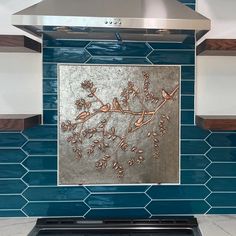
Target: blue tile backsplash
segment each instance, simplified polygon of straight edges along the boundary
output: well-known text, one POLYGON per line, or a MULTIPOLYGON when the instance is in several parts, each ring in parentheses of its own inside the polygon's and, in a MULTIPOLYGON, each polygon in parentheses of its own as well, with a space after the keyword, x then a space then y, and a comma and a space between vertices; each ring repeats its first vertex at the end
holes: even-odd
MULTIPOLYGON (((114 42, 95 42, 72 40, 56 40, 44 39, 43 62, 43 125, 35 127, 19 132, 0 132, 0 217, 49 216, 77 216, 89 219, 120 218, 151 218, 159 215, 220 214, 236 214, 236 132, 214 132, 201 129, 195 126, 194 117, 195 47, 194 37, 190 37, 181 44, 165 42, 158 43, 132 42, 122 44, 114 42), (57 187, 57 63, 67 63, 129 64, 156 64, 181 65, 182 79, 181 92, 181 185, 161 185, 93 186, 57 187)), ((179 0, 193 10, 195 7, 195 0, 179 0)))

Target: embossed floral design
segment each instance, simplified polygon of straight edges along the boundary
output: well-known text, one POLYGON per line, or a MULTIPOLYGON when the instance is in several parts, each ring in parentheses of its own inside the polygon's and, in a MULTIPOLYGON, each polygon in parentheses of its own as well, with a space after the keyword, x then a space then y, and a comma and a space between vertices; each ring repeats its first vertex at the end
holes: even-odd
POLYGON ((170 120, 169 114, 161 114, 158 120, 157 115, 168 102, 174 100, 179 87, 178 85, 169 92, 164 88, 161 89, 160 97, 156 96, 151 90, 151 84, 149 72, 142 71, 143 82, 142 86, 138 85, 134 82, 128 81, 127 86, 121 89, 120 97, 113 97, 110 102, 104 102, 97 94, 98 89, 92 81, 86 80, 81 83, 81 88, 85 90, 87 94, 86 97, 76 99, 74 103, 78 111, 73 121, 68 120, 61 122, 61 130, 68 134, 66 141, 71 145, 72 149, 75 154, 75 158, 79 160, 82 158, 92 158, 98 151, 100 158, 94 160, 94 166, 97 171, 103 172, 108 167, 112 169, 117 178, 121 178, 125 176, 125 162, 129 169, 145 164, 145 150, 139 147, 139 142, 135 143, 128 138, 139 130, 144 129, 146 134, 145 138, 149 139, 153 146, 153 159, 160 159, 160 140, 168 131, 168 123, 170 120), (117 115, 129 117, 128 122, 124 129, 122 134, 117 131, 118 127, 110 125, 110 121, 117 115), (158 125, 157 130, 153 130, 148 126, 156 120, 158 125), (88 121, 97 116, 99 118, 88 127, 85 127, 88 121), (123 159, 120 154, 123 152, 129 153, 129 158, 123 159), (133 107, 132 108, 134 99, 139 104, 138 109, 133 107))

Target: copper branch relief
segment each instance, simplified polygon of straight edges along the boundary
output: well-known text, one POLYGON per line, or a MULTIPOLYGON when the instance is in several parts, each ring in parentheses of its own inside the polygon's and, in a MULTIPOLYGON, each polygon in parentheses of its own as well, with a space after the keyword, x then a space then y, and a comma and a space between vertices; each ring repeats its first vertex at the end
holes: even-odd
POLYGON ((59 184, 69 185, 78 184, 91 184, 136 183, 173 183, 178 182, 179 168, 179 73, 179 67, 155 66, 99 66, 77 65, 61 65, 59 69, 60 77, 60 105, 60 109, 59 172, 59 184))

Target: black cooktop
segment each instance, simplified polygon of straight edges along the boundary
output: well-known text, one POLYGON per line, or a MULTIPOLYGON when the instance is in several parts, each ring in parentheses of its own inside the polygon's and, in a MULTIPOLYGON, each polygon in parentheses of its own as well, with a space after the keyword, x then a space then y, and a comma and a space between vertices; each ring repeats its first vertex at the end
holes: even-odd
POLYGON ((94 221, 82 220, 78 218, 50 218, 38 219, 35 226, 28 236, 114 236, 112 235, 119 236, 201 236, 196 218, 192 217, 180 217, 176 218, 166 217, 161 217, 157 219, 145 220, 112 220, 94 221))

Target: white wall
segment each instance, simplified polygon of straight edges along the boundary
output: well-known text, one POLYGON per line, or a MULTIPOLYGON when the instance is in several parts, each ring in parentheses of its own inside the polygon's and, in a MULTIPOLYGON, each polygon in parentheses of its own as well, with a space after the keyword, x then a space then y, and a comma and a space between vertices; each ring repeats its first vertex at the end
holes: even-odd
MULTIPOLYGON (((196 94, 196 113, 199 115, 236 115, 236 91, 235 93, 236 85, 236 57, 203 56, 197 56, 197 71, 196 94)), ((197 11, 211 19, 212 23, 212 29, 204 38, 236 38, 236 0, 197 0, 197 11)))
MULTIPOLYGON (((42 55, 38 53, 37 54, 21 53, 0 53, 0 114, 38 114, 42 113, 42 66, 41 59, 42 55)), ((27 35, 27 34, 11 25, 11 15, 16 12, 39 1, 40 0, 26 0, 22 1, 16 0, 0 0, 0 34, 22 34, 27 35)))

